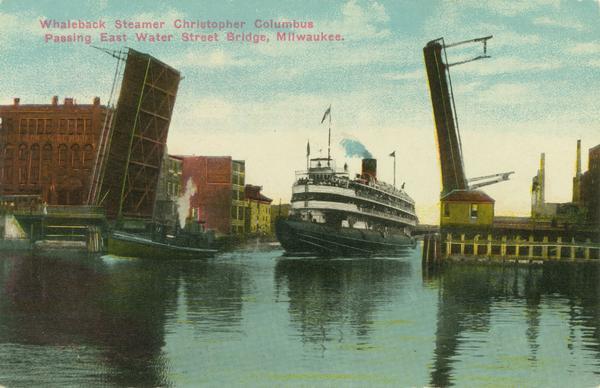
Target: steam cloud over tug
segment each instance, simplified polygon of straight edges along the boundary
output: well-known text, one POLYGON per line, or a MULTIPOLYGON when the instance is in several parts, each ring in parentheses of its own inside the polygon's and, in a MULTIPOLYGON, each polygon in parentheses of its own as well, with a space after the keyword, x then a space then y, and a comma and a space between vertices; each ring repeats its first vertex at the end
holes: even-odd
POLYGON ((346 165, 342 171, 338 171, 333 160, 328 157, 310 159, 309 170, 296 173, 296 180, 292 188, 291 210, 288 219, 279 219, 276 225, 276 234, 286 252, 293 255, 344 256, 387 254, 402 251, 415 246, 411 232, 418 222, 413 199, 402 189, 398 189, 377 179, 377 159, 368 158, 362 159, 362 172, 351 180, 346 165))

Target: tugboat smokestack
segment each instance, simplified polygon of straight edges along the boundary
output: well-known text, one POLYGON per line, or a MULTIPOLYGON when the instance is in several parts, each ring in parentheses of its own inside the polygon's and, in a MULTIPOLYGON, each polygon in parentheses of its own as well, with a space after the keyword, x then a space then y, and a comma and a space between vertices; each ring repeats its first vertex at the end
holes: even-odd
POLYGON ((363 159, 362 160, 362 174, 363 178, 368 180, 371 181, 371 180, 375 181, 377 178, 377 160, 372 158, 365 158, 363 159))

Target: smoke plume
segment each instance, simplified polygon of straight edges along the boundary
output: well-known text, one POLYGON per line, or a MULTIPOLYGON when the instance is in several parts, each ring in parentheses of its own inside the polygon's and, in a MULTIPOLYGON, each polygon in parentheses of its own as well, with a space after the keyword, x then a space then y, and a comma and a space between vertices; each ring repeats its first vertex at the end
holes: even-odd
POLYGON ((186 184, 185 191, 177 200, 177 205, 180 228, 185 228, 185 221, 189 214, 191 197, 197 192, 197 188, 194 184, 191 178, 189 178, 186 184))
POLYGON ((355 139, 345 138, 340 141, 341 146, 344 148, 346 156, 352 158, 352 157, 367 158, 372 158, 372 155, 361 142, 355 139))

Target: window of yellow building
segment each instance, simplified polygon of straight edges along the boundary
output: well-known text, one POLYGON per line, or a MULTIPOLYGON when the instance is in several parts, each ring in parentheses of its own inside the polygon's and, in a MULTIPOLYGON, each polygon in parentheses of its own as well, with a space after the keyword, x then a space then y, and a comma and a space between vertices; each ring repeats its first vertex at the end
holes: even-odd
POLYGON ((471 204, 470 213, 471 218, 477 218, 478 216, 478 204, 471 204))

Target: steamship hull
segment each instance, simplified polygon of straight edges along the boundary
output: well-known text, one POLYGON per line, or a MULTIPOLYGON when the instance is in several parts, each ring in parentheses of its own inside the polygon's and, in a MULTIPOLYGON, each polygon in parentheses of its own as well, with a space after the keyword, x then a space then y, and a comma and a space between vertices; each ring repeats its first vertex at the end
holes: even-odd
POLYGON ((363 257, 402 253, 415 247, 415 240, 410 236, 403 234, 396 234, 386 235, 378 231, 356 229, 345 227, 333 227, 313 222, 281 219, 276 222, 276 236, 288 255, 297 256, 328 256, 333 257, 356 256, 363 257))

